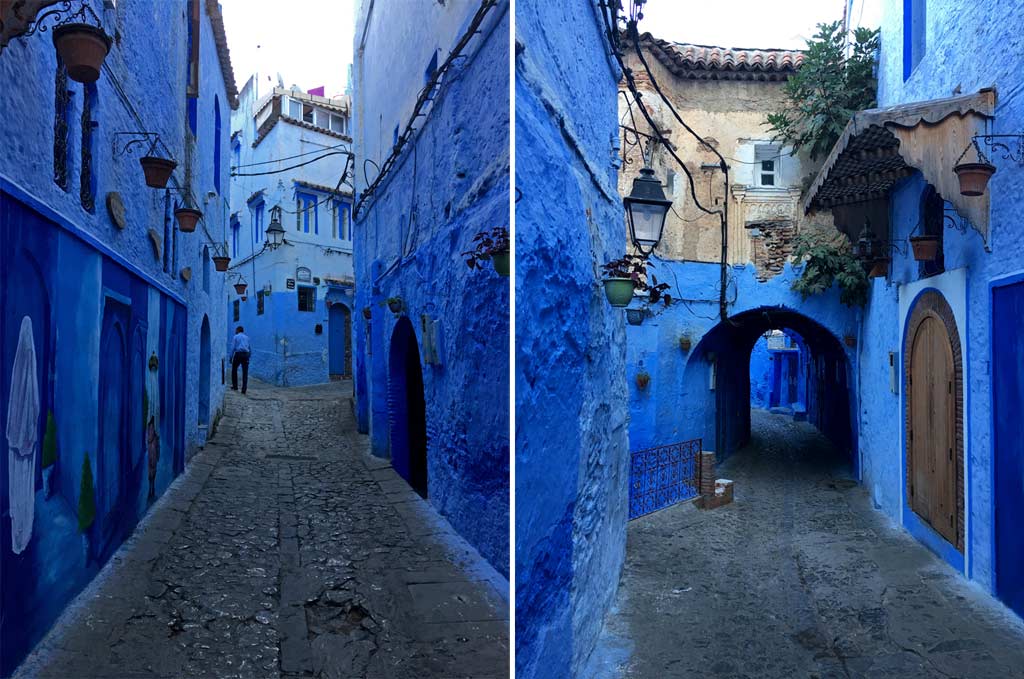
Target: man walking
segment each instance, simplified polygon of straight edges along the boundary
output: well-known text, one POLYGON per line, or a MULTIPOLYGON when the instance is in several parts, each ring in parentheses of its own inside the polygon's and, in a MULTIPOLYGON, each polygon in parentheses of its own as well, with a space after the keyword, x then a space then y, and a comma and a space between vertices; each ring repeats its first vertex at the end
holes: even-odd
POLYGON ((242 366, 242 385, 241 392, 244 396, 247 390, 248 375, 251 350, 250 338, 245 334, 243 326, 238 326, 232 341, 232 356, 231 360, 232 370, 232 390, 238 390, 238 367, 242 366))

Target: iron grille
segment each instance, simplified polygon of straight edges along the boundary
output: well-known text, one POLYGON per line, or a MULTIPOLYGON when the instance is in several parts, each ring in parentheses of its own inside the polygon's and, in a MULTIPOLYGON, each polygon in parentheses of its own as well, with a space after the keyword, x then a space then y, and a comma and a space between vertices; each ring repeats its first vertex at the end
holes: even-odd
POLYGON ((93 111, 95 92, 87 87, 83 102, 83 107, 81 119, 82 145, 82 158, 80 176, 80 201, 85 210, 93 212, 95 208, 95 199, 93 183, 93 146, 94 130, 93 111))
POLYGON ((68 191, 68 155, 69 115, 71 96, 66 68, 58 56, 56 69, 55 86, 54 146, 53 151, 54 156, 53 175, 54 182, 64 191, 68 191))
POLYGON ((700 455, 702 451, 702 438, 687 441, 648 449, 631 453, 630 489, 629 496, 629 518, 633 519, 690 499, 700 494, 700 455))

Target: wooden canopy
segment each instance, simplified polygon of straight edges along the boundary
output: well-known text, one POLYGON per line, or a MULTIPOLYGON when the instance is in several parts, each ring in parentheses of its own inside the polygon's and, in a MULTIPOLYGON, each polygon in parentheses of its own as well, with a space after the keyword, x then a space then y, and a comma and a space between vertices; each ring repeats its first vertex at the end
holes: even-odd
POLYGON ((996 93, 994 88, 985 88, 974 94, 861 111, 853 116, 827 158, 805 197, 803 205, 805 212, 873 201, 886 197, 899 181, 917 171, 980 233, 987 245, 989 225, 989 193, 976 197, 960 195, 958 179, 952 169, 975 135, 985 134, 988 121, 994 117, 996 93))

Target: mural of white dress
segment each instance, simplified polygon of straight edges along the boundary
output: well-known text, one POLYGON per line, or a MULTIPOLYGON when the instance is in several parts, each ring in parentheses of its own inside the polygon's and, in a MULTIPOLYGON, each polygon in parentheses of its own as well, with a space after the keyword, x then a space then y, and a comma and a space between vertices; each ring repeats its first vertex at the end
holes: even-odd
POLYGON ((9 505, 12 523, 12 551, 18 555, 27 547, 32 535, 34 516, 35 479, 34 474, 40 411, 36 356, 31 318, 25 315, 21 323, 19 340, 13 365, 6 427, 9 450, 9 505))

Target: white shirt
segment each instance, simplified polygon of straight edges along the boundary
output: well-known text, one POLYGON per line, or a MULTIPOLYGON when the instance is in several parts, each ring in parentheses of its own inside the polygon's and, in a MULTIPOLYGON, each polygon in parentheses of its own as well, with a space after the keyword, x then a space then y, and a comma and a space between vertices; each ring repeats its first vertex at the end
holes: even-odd
POLYGON ((233 336, 232 345, 232 354, 238 352, 251 353, 251 346, 249 337, 243 333, 238 333, 233 336))

